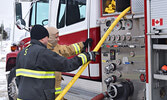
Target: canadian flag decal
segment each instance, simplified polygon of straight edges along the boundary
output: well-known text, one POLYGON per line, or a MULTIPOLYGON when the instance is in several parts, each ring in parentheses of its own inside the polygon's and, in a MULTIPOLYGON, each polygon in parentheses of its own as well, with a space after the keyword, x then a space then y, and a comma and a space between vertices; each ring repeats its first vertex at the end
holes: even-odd
POLYGON ((162 26, 163 24, 163 18, 159 18, 161 19, 152 19, 152 26, 162 26))

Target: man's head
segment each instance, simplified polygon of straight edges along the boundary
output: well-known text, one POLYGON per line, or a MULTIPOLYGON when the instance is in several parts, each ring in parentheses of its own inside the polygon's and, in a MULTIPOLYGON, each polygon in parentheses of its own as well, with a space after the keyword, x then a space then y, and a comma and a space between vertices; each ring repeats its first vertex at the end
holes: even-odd
POLYGON ((48 42, 52 44, 54 47, 56 45, 59 40, 59 32, 57 28, 53 27, 48 27, 46 28, 49 33, 49 38, 48 42))
POLYGON ((31 39, 39 40, 41 42, 46 45, 47 45, 49 36, 49 34, 46 28, 41 25, 34 25, 31 30, 30 35, 31 33, 31 39))

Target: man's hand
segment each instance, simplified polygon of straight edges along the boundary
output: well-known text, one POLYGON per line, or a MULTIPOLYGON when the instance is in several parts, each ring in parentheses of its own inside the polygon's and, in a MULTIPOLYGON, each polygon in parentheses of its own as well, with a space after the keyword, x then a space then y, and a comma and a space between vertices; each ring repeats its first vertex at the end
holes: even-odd
POLYGON ((85 52, 78 55, 78 57, 80 57, 82 61, 82 64, 84 64, 91 60, 92 61, 96 61, 96 55, 100 54, 97 52, 92 51, 90 52, 85 52))
POLYGON ((87 47, 88 49, 88 45, 91 46, 93 41, 93 39, 92 38, 88 38, 85 42, 83 42, 85 50, 87 47))
POLYGON ((85 52, 89 54, 89 57, 91 61, 96 61, 96 55, 100 55, 98 54, 100 53, 93 51, 89 52, 85 52))

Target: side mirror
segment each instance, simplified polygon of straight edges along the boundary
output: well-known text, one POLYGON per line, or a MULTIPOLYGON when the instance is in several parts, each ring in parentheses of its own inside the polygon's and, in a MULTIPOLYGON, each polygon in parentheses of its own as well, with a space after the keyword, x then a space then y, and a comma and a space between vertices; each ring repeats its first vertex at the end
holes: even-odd
POLYGON ((26 23, 23 19, 18 19, 16 22, 16 27, 17 25, 18 29, 23 30, 21 29, 25 29, 26 23))
POLYGON ((16 4, 15 2, 15 8, 16 18, 16 22, 18 19, 22 19, 22 4, 17 2, 16 4))

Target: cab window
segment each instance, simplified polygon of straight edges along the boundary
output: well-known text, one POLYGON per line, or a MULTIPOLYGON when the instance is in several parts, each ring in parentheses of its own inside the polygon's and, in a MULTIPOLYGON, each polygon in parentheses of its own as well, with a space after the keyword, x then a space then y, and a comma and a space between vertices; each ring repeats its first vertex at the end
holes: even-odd
POLYGON ((37 3, 33 3, 33 6, 31 11, 30 24, 32 26, 36 24, 45 25, 49 24, 48 23, 48 19, 49 9, 49 3, 47 2, 35 2, 37 3))
POLYGON ((58 12, 57 23, 57 28, 61 28, 65 26, 73 25, 74 24, 85 20, 86 14, 86 0, 60 0, 59 8, 58 12))

